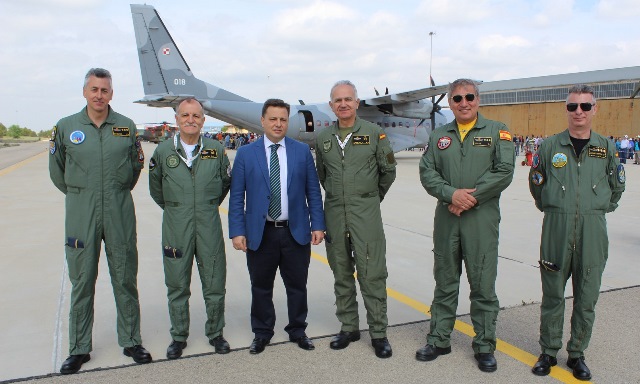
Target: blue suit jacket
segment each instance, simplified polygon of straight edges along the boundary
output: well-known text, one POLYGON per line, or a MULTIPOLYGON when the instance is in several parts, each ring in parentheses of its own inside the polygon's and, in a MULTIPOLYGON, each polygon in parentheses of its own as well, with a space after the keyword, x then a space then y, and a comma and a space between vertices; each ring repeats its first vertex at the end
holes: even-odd
MULTIPOLYGON (((254 142, 238 149, 233 165, 231 187, 229 198, 229 237, 243 236, 247 237, 247 247, 254 251, 258 249, 262 239, 270 199, 270 185, 267 161, 263 137, 254 142)), ((285 145, 287 157, 287 185, 289 220, 289 229, 296 242, 302 245, 307 244, 311 241, 311 230, 326 230, 320 187, 314 162, 308 145, 289 138, 285 136, 285 145)))

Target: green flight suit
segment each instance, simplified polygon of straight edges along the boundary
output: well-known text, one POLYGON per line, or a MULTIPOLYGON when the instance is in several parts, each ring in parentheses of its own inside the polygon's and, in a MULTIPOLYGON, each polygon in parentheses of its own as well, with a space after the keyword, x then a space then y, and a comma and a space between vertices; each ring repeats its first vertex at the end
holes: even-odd
POLYGON ((592 131, 588 143, 577 157, 569 135, 569 130, 564 131, 544 140, 533 160, 529 178, 529 186, 537 208, 544 213, 540 251, 541 275, 543 294, 541 306, 540 345, 543 353, 555 357, 562 344, 565 302, 564 291, 568 278, 572 276, 574 300, 571 321, 571 337, 566 348, 571 359, 582 356, 589 343, 595 316, 595 306, 598 299, 602 276, 608 256, 608 240, 605 214, 614 211, 625 187, 624 169, 615 156, 615 144, 604 137, 592 131))
POLYGON ((344 149, 344 154, 337 140, 338 129, 337 122, 318 134, 316 145, 316 165, 320 182, 325 190, 325 200, 324 205, 327 230, 326 243, 327 257, 335 279, 334 287, 337 308, 336 314, 344 332, 359 330, 358 305, 356 299, 356 288, 353 274, 357 269, 357 276, 367 313, 367 321, 372 339, 386 337, 387 318, 386 267, 386 243, 381 216, 380 203, 396 177, 396 163, 389 141, 381 128, 369 122, 356 118, 352 134, 344 149))
MULTIPOLYGON (((226 261, 224 241, 219 213, 219 206, 229 191, 231 178, 229 160, 222 145, 217 141, 203 137, 202 142, 202 151, 189 168, 180 157, 187 158, 179 139, 175 149, 173 138, 159 144, 150 161, 149 182, 150 193, 155 202, 163 209, 162 242, 163 261, 171 327, 170 333, 174 341, 184 341, 188 338, 190 321, 189 306, 190 290, 193 260, 195 255, 203 291, 207 315, 205 333, 209 340, 221 335, 225 324, 224 319, 226 272, 226 261)), ((193 154, 200 150, 198 144, 193 154)))
POLYGON ((138 259, 135 210, 131 192, 137 182, 144 163, 144 155, 136 136, 136 127, 132 120, 115 112, 110 106, 106 121, 98 128, 88 118, 86 107, 78 113, 61 119, 53 130, 50 142, 50 154, 49 169, 51 179, 56 187, 65 194, 65 246, 70 280, 72 284, 69 321, 69 351, 70 355, 87 354, 92 350, 92 332, 94 313, 94 297, 101 243, 104 239, 106 253, 117 310, 117 329, 119 346, 128 347, 141 344, 140 327, 140 313, 137 286, 138 259))
POLYGON ((431 312, 430 331, 427 337, 428 344, 443 348, 450 347, 450 335, 454 327, 458 302, 459 286, 463 260, 470 287, 470 312, 475 334, 472 345, 475 353, 493 353, 496 346, 496 325, 499 303, 495 290, 495 282, 497 275, 499 229, 500 216, 499 199, 502 191, 509 186, 513 178, 515 159, 514 145, 507 127, 500 122, 489 120, 479 114, 476 123, 461 143, 456 120, 432 131, 428 147, 421 159, 419 167, 421 183, 428 193, 438 199, 435 212, 433 240, 435 289, 431 312), (456 189, 478 189, 472 194, 478 202, 472 209, 465 211, 458 217, 447 210, 456 189))

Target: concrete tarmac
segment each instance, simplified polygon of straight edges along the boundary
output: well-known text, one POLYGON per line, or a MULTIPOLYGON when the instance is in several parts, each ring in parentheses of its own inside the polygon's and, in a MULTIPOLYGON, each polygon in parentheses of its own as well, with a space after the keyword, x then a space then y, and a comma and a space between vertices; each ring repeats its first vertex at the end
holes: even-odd
MULTIPOLYGON (((427 363, 414 360, 415 350, 424 345, 434 285, 432 243, 434 201, 420 185, 417 166, 421 152, 411 151, 398 152, 398 177, 382 204, 387 241, 389 338, 395 354, 386 360, 375 358, 366 329, 366 313, 359 297, 362 339, 339 352, 328 347, 330 337, 340 329, 334 314, 333 277, 326 261, 325 245, 313 246, 309 280, 309 312, 307 334, 314 339, 316 350, 306 352, 286 340, 286 298, 281 280, 277 277, 274 298, 278 319, 272 344, 260 355, 249 355, 248 347, 253 337, 249 324, 250 286, 244 253, 235 250, 227 238, 227 286, 225 335, 233 350, 229 355, 216 355, 204 335, 205 312, 197 271, 192 277, 191 334, 183 359, 166 361, 166 348, 171 341, 160 246, 162 212, 148 194, 148 174, 145 170, 133 192, 138 222, 139 286, 143 344, 154 356, 154 363, 141 366, 124 356, 117 343, 113 295, 103 251, 96 291, 92 358, 77 375, 62 376, 57 373, 68 352, 68 319, 70 283, 68 279, 64 251, 64 195, 53 186, 48 175, 48 141, 0 150, 0 231, 6 268, 0 268, 0 327, 4 344, 0 356, 0 382, 29 381, 71 383, 245 382, 249 383, 378 382, 477 382, 506 383, 574 381, 566 362, 566 350, 559 351, 558 364, 547 378, 534 376, 529 370, 539 355, 538 336, 541 289, 537 263, 542 215, 534 206, 527 187, 527 167, 517 165, 513 183, 503 194, 499 268, 496 286, 502 308, 498 323, 498 371, 492 374, 478 371, 471 347, 472 328, 469 317, 468 284, 462 279, 458 312, 459 319, 452 337, 452 353, 427 363)), ((636 318, 640 310, 640 262, 636 254, 640 243, 636 230, 640 224, 640 166, 627 164, 627 189, 616 212, 607 215, 610 245, 608 264, 604 274, 593 337, 586 356, 595 383, 640 383, 635 347, 640 344, 636 318)), ((567 301, 564 342, 568 339, 571 300, 567 301)), ((228 228, 225 201, 221 210, 225 236, 228 228)), ((145 153, 149 159, 156 145, 144 144, 145 153)))

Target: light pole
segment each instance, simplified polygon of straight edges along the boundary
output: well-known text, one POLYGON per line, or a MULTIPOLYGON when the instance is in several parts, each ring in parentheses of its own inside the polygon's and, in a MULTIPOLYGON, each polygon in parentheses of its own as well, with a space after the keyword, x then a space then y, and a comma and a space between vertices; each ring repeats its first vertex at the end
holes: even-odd
POLYGON ((430 77, 429 81, 432 82, 433 82, 432 77, 432 60, 433 42, 433 36, 437 33, 433 31, 431 31, 430 33, 429 31, 430 41, 430 70, 429 75, 430 73, 430 77))

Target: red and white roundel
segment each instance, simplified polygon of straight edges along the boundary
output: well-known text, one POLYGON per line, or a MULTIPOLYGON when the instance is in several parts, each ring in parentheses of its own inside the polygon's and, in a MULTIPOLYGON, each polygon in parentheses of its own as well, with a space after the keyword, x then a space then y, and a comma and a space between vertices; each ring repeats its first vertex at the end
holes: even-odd
POLYGON ((165 55, 169 55, 170 53, 170 48, 163 48, 162 53, 165 55))
POLYGON ((440 150, 443 150, 449 147, 451 143, 452 139, 450 137, 444 136, 446 137, 442 137, 438 140, 437 145, 440 150))

